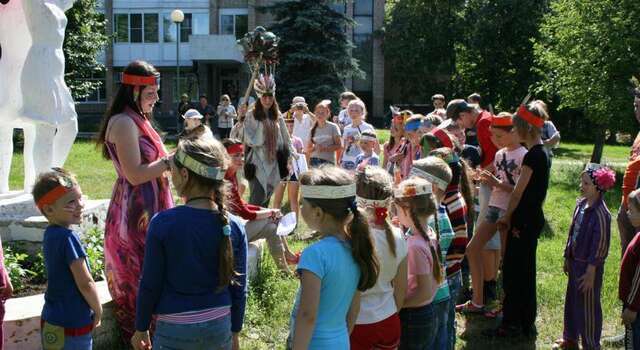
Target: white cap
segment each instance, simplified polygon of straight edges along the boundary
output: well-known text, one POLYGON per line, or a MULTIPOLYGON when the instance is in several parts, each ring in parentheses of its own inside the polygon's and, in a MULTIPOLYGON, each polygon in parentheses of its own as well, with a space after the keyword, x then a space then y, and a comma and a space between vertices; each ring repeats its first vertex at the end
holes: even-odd
POLYGON ((195 109, 190 109, 186 111, 183 116, 184 119, 201 119, 204 117, 195 109))
POLYGON ((307 104, 305 98, 301 96, 297 96, 292 99, 292 106, 298 106, 296 105, 306 106, 307 104))

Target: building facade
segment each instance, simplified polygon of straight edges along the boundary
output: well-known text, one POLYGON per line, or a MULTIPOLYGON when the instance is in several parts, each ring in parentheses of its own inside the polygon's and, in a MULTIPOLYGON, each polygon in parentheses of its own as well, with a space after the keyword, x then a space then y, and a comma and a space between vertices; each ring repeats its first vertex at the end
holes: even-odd
MULTIPOLYGON (((249 74, 236 41, 248 31, 259 25, 267 27, 272 20, 271 16, 256 9, 279 0, 184 0, 178 1, 156 0, 104 0, 102 10, 108 20, 107 33, 114 38, 108 46, 102 59, 106 67, 105 76, 91 78, 104 81, 102 88, 78 103, 77 109, 81 116, 99 118, 118 86, 121 72, 129 62, 139 59, 152 63, 161 73, 160 99, 156 117, 166 126, 172 126, 176 115, 177 102, 183 93, 187 93, 194 104, 200 95, 208 95, 210 105, 216 106, 222 94, 229 94, 234 102, 243 94, 249 79, 249 74), (179 26, 172 22, 170 14, 175 9, 183 10, 185 18, 179 26)), ((361 67, 366 74, 366 79, 356 79, 345 82, 347 88, 363 98, 373 118, 382 117, 384 113, 384 61, 380 39, 373 34, 383 26, 385 0, 350 0, 336 3, 333 8, 356 21, 356 26, 348 30, 348 36, 353 40, 355 47, 352 54, 360 60, 361 67)), ((289 101, 281 101, 285 106, 289 101)))

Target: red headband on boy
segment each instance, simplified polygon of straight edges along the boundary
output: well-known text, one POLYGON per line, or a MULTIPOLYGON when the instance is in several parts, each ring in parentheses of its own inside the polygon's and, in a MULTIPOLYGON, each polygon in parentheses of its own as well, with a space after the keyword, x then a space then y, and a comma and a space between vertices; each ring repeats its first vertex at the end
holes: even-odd
POLYGON ((445 131, 441 129, 435 129, 430 132, 442 143, 443 146, 448 148, 453 149, 453 143, 451 139, 445 131))
POLYGON ((524 104, 521 104, 516 113, 517 115, 531 125, 538 128, 542 128, 544 125, 544 119, 537 116, 528 110, 527 109, 524 104))
POLYGON ((143 76, 130 74, 126 73, 122 73, 121 80, 122 84, 136 86, 160 85, 160 76, 143 76))
POLYGON ((244 149, 243 144, 235 144, 233 145, 229 145, 231 146, 227 147, 227 151, 230 155, 235 154, 243 153, 244 151, 244 149))
POLYGON ((51 205, 55 203, 59 199, 69 192, 70 188, 62 185, 58 185, 44 195, 35 205, 42 211, 46 205, 51 205))

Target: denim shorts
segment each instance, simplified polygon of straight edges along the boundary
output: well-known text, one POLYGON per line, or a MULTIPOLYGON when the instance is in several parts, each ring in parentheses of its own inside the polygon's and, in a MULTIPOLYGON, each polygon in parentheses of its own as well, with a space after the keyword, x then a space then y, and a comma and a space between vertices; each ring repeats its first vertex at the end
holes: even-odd
POLYGON ((413 308, 405 308, 400 311, 401 327, 401 335, 400 350, 409 350, 428 349, 435 348, 435 343, 438 330, 440 316, 432 303, 424 306, 413 308))
MULTIPOLYGON (((485 220, 491 223, 496 223, 500 217, 504 215, 505 210, 494 206, 489 206, 486 213, 485 220)), ((497 231, 492 237, 486 244, 484 248, 486 250, 501 250, 501 242, 500 235, 497 231)))
POLYGON ((157 322, 152 344, 154 350, 167 350, 171 349, 192 350, 228 350, 232 348, 231 315, 226 316, 207 322, 191 324, 177 324, 160 321, 157 322))
POLYGON ((326 164, 330 164, 334 165, 334 163, 324 159, 313 157, 311 157, 310 160, 310 167, 319 167, 322 165, 326 164))

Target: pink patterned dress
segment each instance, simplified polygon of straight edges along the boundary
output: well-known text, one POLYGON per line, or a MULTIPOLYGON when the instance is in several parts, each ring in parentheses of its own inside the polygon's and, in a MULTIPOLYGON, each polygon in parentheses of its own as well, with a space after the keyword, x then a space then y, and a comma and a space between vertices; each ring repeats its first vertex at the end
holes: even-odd
MULTIPOLYGON (((115 144, 106 141, 107 147, 118 176, 114 187, 105 225, 105 267, 109 290, 116 306, 116 318, 121 328, 121 335, 128 343, 134 331, 136 297, 143 264, 147 228, 151 219, 156 213, 174 207, 168 179, 161 177, 139 185, 133 185, 128 182, 123 172, 118 158, 115 144)), ((134 121, 139 131, 139 145, 142 163, 151 163, 167 154, 160 137, 147 120, 128 108, 124 113, 134 121)))

